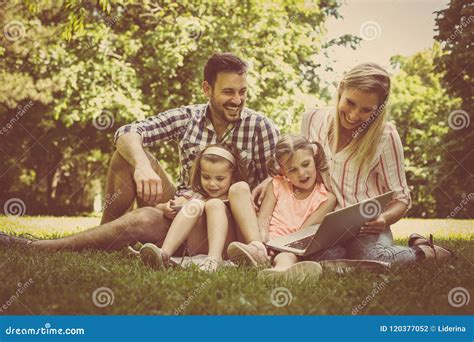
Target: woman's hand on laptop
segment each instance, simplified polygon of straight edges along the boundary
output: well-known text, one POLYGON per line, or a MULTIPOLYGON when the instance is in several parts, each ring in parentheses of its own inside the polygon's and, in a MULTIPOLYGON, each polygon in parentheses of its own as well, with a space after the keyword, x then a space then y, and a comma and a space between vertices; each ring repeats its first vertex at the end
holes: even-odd
POLYGON ((361 228, 359 232, 359 236, 370 235, 375 234, 379 234, 385 230, 387 226, 387 222, 383 215, 384 214, 380 215, 375 219, 371 221, 366 222, 361 228))

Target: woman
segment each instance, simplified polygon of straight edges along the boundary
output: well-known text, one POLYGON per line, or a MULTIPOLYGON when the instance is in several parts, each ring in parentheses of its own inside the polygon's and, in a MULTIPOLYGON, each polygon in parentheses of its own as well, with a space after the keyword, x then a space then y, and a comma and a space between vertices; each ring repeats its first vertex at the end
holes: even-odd
MULTIPOLYGON (((409 247, 394 246, 390 225, 401 219, 409 208, 411 200, 405 176, 403 150, 399 135, 394 125, 387 122, 387 107, 390 90, 390 79, 388 73, 381 67, 373 63, 365 63, 357 66, 345 74, 338 88, 335 108, 313 110, 304 114, 301 129, 302 135, 313 141, 319 142, 323 147, 327 157, 331 179, 326 184, 336 196, 338 203, 336 209, 352 205, 384 193, 391 190, 395 193, 391 202, 378 217, 362 226, 358 237, 345 243, 348 257, 352 259, 364 259, 404 263, 413 262, 419 259, 447 259, 453 255, 449 250, 432 244, 432 239, 428 240, 417 234, 410 236, 409 247)), ((257 190, 255 196, 259 196, 259 202, 263 195, 257 190)))

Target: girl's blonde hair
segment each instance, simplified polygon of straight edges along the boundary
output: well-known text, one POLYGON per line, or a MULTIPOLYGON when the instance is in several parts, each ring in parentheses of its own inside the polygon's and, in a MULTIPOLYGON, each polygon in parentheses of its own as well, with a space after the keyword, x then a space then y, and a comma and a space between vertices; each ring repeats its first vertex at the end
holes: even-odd
POLYGON ((239 181, 243 181, 248 182, 248 173, 245 165, 240 155, 240 151, 233 145, 229 143, 220 143, 208 145, 202 150, 201 150, 194 162, 191 173, 191 186, 192 190, 197 192, 204 196, 208 196, 201 184, 201 160, 206 160, 214 163, 217 162, 226 161, 230 166, 232 170, 232 184, 239 181), (204 154, 205 151, 211 147, 219 147, 231 153, 235 161, 235 166, 227 159, 221 156, 213 154, 204 154))
POLYGON ((283 176, 283 163, 289 160, 297 150, 306 150, 312 153, 317 173, 316 183, 319 184, 323 183, 322 172, 328 170, 325 154, 322 146, 317 142, 311 142, 306 138, 298 134, 289 134, 287 135, 283 135, 277 143, 275 149, 275 153, 267 162, 267 170, 271 177, 279 176, 283 176))
POLYGON ((341 124, 340 120, 339 105, 343 91, 350 88, 354 88, 362 92, 375 93, 378 97, 379 101, 376 108, 367 121, 367 125, 364 129, 360 126, 347 148, 349 155, 354 154, 354 160, 363 172, 367 172, 374 157, 377 149, 377 144, 380 140, 385 127, 388 113, 387 107, 388 103, 391 84, 387 71, 380 66, 374 63, 364 63, 356 66, 345 74, 339 85, 337 93, 335 114, 329 130, 329 139, 332 145, 334 151, 336 151, 341 138, 340 135, 341 124))

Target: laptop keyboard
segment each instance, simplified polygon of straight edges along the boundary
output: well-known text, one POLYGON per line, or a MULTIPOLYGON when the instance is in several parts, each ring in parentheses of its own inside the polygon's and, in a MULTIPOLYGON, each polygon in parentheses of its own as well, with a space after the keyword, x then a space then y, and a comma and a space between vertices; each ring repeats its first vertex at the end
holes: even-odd
POLYGON ((311 235, 309 236, 304 238, 290 243, 285 245, 287 247, 303 250, 305 250, 308 246, 312 240, 312 239, 314 236, 315 235, 311 235))

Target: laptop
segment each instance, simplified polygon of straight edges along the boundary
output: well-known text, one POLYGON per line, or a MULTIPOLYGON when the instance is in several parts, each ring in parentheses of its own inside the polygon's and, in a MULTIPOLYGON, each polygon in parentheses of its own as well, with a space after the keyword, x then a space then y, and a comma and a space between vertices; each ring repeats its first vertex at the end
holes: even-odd
POLYGON ((391 200, 394 192, 391 191, 378 196, 327 214, 320 224, 307 227, 285 236, 274 238, 266 243, 267 247, 275 250, 290 252, 300 256, 306 256, 325 249, 353 238, 357 237, 361 226, 366 222, 372 220, 380 215, 391 200))

